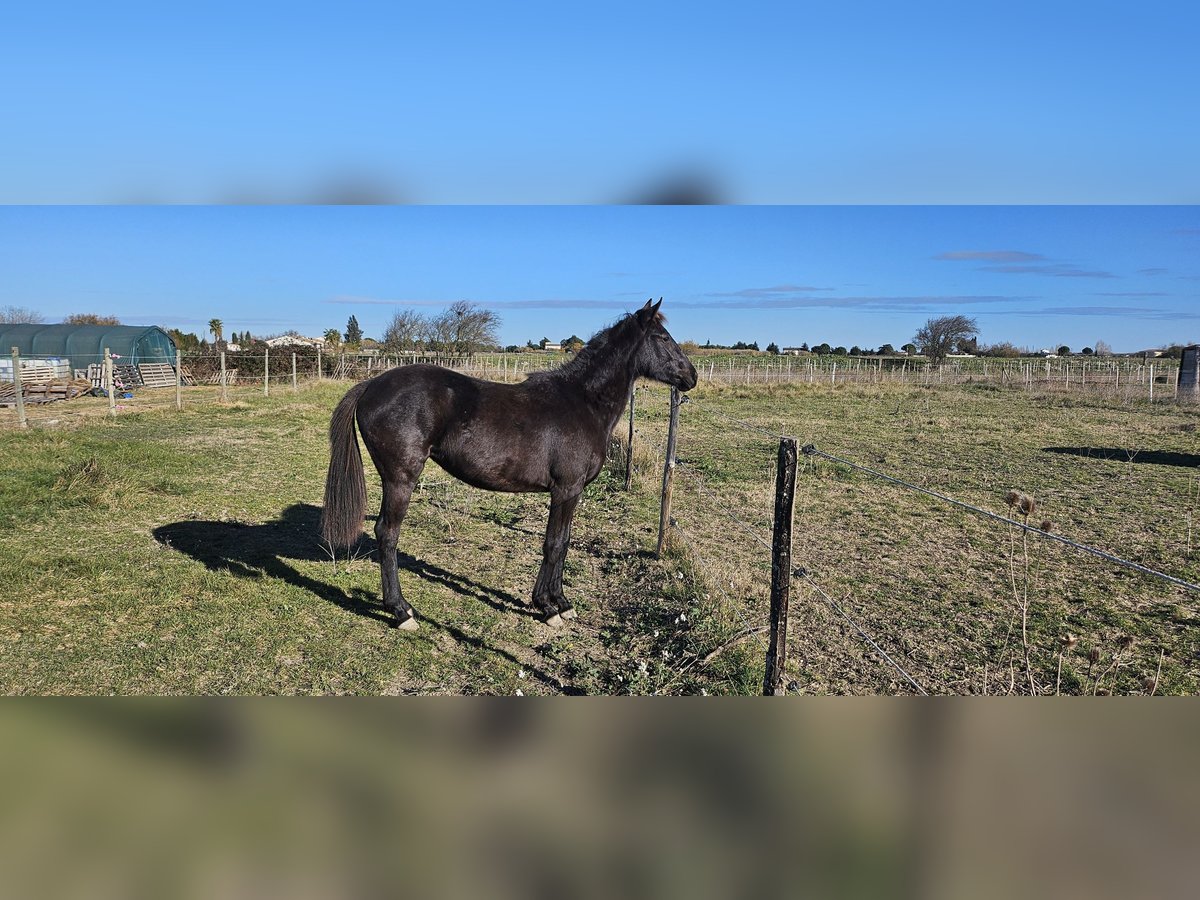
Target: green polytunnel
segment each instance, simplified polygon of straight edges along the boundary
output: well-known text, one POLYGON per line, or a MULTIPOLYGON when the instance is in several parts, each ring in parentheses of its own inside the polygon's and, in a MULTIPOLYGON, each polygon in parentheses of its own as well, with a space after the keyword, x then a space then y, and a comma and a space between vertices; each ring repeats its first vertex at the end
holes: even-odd
POLYGON ((176 348, 173 340, 165 331, 155 326, 86 325, 0 324, 0 355, 7 356, 16 346, 24 358, 69 358, 73 368, 84 368, 88 364, 102 361, 106 347, 125 365, 137 365, 143 363, 174 363, 176 348))

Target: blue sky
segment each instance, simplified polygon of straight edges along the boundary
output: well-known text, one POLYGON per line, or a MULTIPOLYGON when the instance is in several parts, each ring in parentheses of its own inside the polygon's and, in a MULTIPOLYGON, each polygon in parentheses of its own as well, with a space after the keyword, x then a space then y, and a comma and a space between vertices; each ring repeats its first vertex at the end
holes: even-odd
POLYGON ((1200 118, 1195 111, 1200 72, 1200 6, 1192 0, 997 0, 894 2, 759 2, 457 3, 342 2, 76 3, 7 3, 0 29, 0 107, 5 111, 0 203, 282 200, 293 202, 349 194, 428 203, 605 202, 641 197, 666 180, 690 176, 720 200, 753 203, 1200 203, 1200 118))
POLYGON ((128 323, 159 324, 199 333, 214 316, 229 330, 269 335, 293 328, 314 335, 356 316, 368 336, 379 336, 395 310, 410 307, 433 313, 462 298, 499 312, 503 343, 590 334, 649 297, 661 297, 678 339, 875 346, 905 343, 928 317, 959 312, 977 318, 984 342, 1010 341, 1023 346, 1086 346, 1103 339, 1119 352, 1200 339, 1200 207, 1132 206, 731 206, 683 207, 611 206, 268 206, 14 207, 0 207, 0 305, 30 306, 53 321, 73 312, 113 313, 128 323))

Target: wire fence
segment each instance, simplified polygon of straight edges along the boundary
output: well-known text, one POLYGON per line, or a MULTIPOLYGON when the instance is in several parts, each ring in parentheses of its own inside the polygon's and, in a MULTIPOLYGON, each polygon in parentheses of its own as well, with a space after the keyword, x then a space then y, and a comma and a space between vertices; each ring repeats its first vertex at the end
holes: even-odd
MULTIPOLYGON (((1040 393, 1089 393, 1128 399, 1163 399, 1179 395, 1179 361, 1171 358, 1089 357, 1003 359, 981 358, 952 358, 937 366, 922 357, 726 355, 722 356, 699 355, 692 358, 702 382, 731 385, 803 383, 836 385, 849 384, 889 384, 936 385, 983 384, 1017 388, 1040 393)), ((1180 396, 1195 400, 1195 391, 1184 391, 1180 396)))
MULTIPOLYGON (((806 444, 803 448, 810 482, 818 460, 842 467, 906 492, 913 492, 1001 527, 1002 532, 989 539, 996 545, 1007 535, 1013 549, 1019 534, 1026 572, 1020 573, 1015 549, 1008 556, 1014 598, 1003 642, 991 648, 959 644, 958 651, 971 650, 982 670, 978 684, 969 676, 954 682, 944 678, 948 660, 927 666, 925 675, 915 674, 925 661, 914 656, 912 637, 888 626, 887 616, 871 611, 880 587, 840 581, 842 590, 833 589, 805 559, 803 549, 791 573, 795 583, 808 591, 803 598, 821 603, 837 618, 822 621, 793 601, 801 629, 839 625, 845 634, 853 635, 879 664, 893 673, 894 689, 920 693, 1008 693, 1055 694, 1063 692, 1064 665, 1079 638, 1065 633, 1057 653, 1056 671, 1048 674, 1030 662, 1029 540, 1038 541, 1096 558, 1171 590, 1194 596, 1200 589, 1197 582, 1052 531, 1050 522, 1029 524, 1033 500, 1014 491, 1007 497, 1008 514, 998 513, 806 444), (1008 685, 1003 684, 1005 664, 1008 668, 1008 685)), ((673 537, 722 595, 742 626, 736 634, 757 636, 764 652, 767 606, 764 590, 772 552, 769 489, 772 442, 788 439, 787 435, 731 414, 705 400, 684 398, 676 470, 680 476, 672 507, 673 537)), ((1107 659, 1094 646, 1087 655, 1087 671, 1074 684, 1074 693, 1114 693, 1117 673, 1130 664, 1132 637, 1123 633, 1107 659)), ((793 631, 799 645, 789 657, 790 687, 796 691, 820 686, 804 684, 805 654, 818 643, 812 634, 793 631)), ((1158 648, 1155 676, 1134 684, 1132 692, 1157 693, 1166 649, 1158 648)), ((854 534, 845 534, 844 551, 856 553, 854 534)), ((1097 628, 1106 623, 1109 612, 1096 611, 1097 628)), ((802 527, 798 533, 801 547, 806 543, 802 527)))
MULTIPOLYGON (((1197 399, 1197 391, 1179 387, 1180 366, 1177 360, 1162 358, 1082 357, 1054 359, 1016 359, 956 358, 934 367, 922 358, 895 357, 781 356, 770 354, 701 354, 692 357, 702 381, 713 384, 899 384, 928 385, 989 384, 1042 393, 1092 393, 1129 400, 1197 399)), ((181 352, 178 359, 182 386, 262 384, 267 388, 323 378, 361 380, 398 366, 423 363, 436 364, 490 380, 515 383, 532 372, 557 367, 572 357, 558 352, 439 354, 423 352, 360 352, 304 346, 259 347, 244 350, 219 352, 215 350, 181 352)), ((50 383, 91 382, 92 387, 103 387, 105 354, 72 354, 68 356, 0 355, 0 404, 18 372, 27 388, 50 383)), ((177 362, 174 357, 125 358, 112 353, 114 387, 122 392, 169 387, 177 362)), ((46 400, 47 391, 32 391, 32 402, 46 400)))

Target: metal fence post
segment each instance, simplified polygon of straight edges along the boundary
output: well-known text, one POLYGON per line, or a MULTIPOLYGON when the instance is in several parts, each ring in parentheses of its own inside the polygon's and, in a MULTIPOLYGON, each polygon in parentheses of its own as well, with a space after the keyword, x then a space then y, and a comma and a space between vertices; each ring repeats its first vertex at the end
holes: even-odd
POLYGON ((28 425, 24 406, 23 387, 21 376, 20 357, 19 347, 13 345, 12 350, 13 369, 15 393, 16 405, 20 427, 27 427, 28 425))
POLYGON ((116 416, 115 401, 115 396, 114 371, 110 348, 105 347, 104 352, 104 376, 107 388, 107 393, 109 404, 109 416, 116 416))
POLYGON ((675 456, 680 400, 680 394, 677 388, 671 387, 669 427, 665 455, 660 513, 660 526, 656 554, 660 559, 669 539, 670 519, 674 469, 676 464, 675 456))
POLYGON ((772 570, 770 612, 770 632, 763 691, 765 696, 786 694, 782 682, 786 661, 787 623, 790 594, 793 511, 797 466, 797 446, 795 438, 782 438, 779 443, 772 549, 772 570))
POLYGON ((177 410, 182 410, 182 394, 181 390, 182 382, 182 371, 181 352, 177 347, 175 363, 176 385, 176 404, 177 410))

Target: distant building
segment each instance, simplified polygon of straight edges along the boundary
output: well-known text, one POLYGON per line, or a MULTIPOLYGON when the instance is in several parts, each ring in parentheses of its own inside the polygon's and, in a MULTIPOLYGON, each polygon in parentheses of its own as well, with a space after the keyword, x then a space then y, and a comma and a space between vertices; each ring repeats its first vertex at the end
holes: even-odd
POLYGON ((809 350, 798 347, 784 347, 779 351, 783 355, 794 355, 798 356, 807 355, 811 355, 811 351, 809 350))
POLYGON ((267 346, 273 348, 291 346, 318 348, 323 348, 327 345, 323 338, 312 338, 294 334, 287 334, 268 339, 264 342, 267 346))

